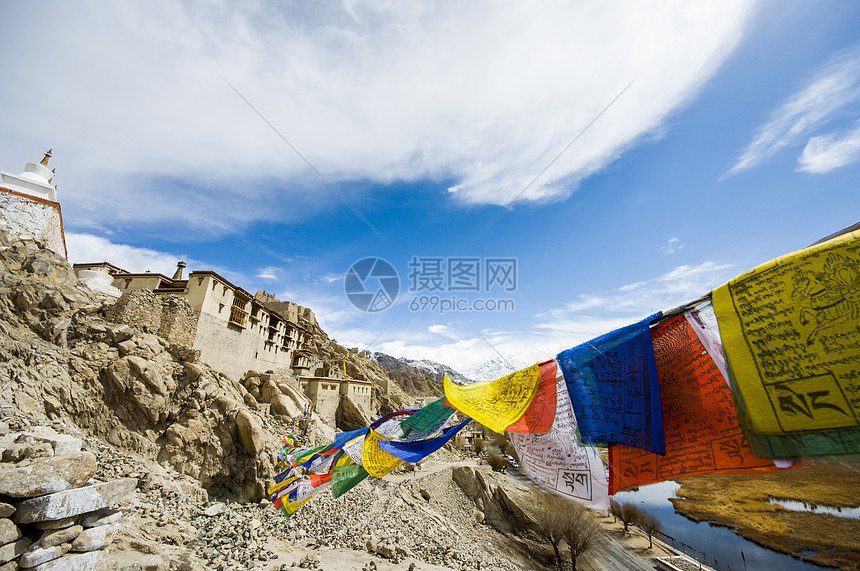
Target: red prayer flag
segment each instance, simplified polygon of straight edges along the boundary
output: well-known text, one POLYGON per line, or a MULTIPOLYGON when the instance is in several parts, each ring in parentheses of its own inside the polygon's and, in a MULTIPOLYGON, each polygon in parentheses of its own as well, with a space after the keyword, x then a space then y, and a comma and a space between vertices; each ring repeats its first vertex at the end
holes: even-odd
POLYGON ((666 445, 666 455, 662 456, 624 445, 612 445, 609 449, 610 478, 609 487, 610 495, 626 489, 692 474, 752 471, 768 471, 777 469, 771 460, 759 458, 754 455, 737 419, 737 413, 730 389, 719 370, 683 314, 678 314, 654 327, 651 332, 659 378, 662 411, 666 445))

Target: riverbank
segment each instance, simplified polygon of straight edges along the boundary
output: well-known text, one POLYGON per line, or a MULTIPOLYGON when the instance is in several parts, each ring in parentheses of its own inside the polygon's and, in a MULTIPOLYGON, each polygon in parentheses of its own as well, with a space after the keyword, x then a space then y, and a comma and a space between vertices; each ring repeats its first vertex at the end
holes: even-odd
POLYGON ((672 502, 678 512, 695 521, 705 521, 734 529, 736 533, 760 545, 821 565, 846 569, 860 569, 860 519, 788 510, 768 500, 793 500, 810 504, 843 508, 856 507, 860 501, 860 462, 821 462, 776 472, 747 475, 722 474, 691 477, 679 481, 681 486, 672 502))

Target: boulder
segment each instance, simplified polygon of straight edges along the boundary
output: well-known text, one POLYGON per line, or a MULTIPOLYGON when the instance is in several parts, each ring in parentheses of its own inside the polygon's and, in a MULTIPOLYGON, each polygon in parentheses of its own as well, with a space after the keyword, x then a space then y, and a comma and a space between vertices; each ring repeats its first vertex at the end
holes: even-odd
POLYGON ((78 516, 71 516, 71 517, 50 521, 43 521, 35 524, 37 529, 42 530, 52 530, 70 527, 76 524, 78 520, 78 516))
POLYGON ((266 380, 262 385, 261 392, 262 400, 266 402, 271 402, 274 397, 282 394, 276 384, 270 380, 266 380))
POLYGON ((285 416, 293 418, 302 414, 301 411, 290 398, 285 395, 279 393, 270 400, 270 411, 272 414, 285 416))
POLYGON ((90 452, 80 452, 78 453, 37 460, 25 466, 9 466, 0 464, 0 494, 15 498, 28 498, 45 495, 80 486, 87 482, 96 472, 97 464, 95 455, 90 452))
POLYGON ((266 435, 253 415, 244 409, 238 412, 235 420, 241 442, 247 452, 252 455, 256 455, 265 448, 266 435))
POLYGON ((16 523, 30 523, 48 520, 56 520, 97 510, 104 507, 108 507, 118 502, 128 499, 133 495, 137 482, 136 478, 126 478, 75 489, 67 490, 23 501, 16 506, 16 511, 13 517, 16 523))
POLYGON ((352 398, 347 395, 342 395, 339 402, 335 415, 336 427, 341 430, 348 431, 359 429, 370 425, 371 421, 360 406, 355 403, 352 398))
POLYGON ((17 558, 28 550, 32 543, 30 539, 23 537, 16 541, 0 546, 0 564, 3 564, 17 558))
POLYGON ((15 513, 15 508, 11 504, 0 502, 0 518, 6 518, 10 516, 15 513))
POLYGON ((121 517, 122 513, 118 510, 107 508, 101 508, 99 510, 85 514, 81 518, 80 523, 85 528, 95 527, 112 524, 118 521, 121 517))
MULTIPOLYGON (((100 561, 103 557, 102 552, 95 551, 84 553, 69 553, 58 559, 40 565, 36 571, 90 571, 94 569, 100 569, 100 561)), ((143 556, 142 559, 150 556, 143 556)))
POLYGON ((23 568, 34 567, 41 564, 57 559, 61 557, 70 550, 71 546, 69 543, 50 547, 33 547, 21 556, 18 562, 19 566, 23 568))

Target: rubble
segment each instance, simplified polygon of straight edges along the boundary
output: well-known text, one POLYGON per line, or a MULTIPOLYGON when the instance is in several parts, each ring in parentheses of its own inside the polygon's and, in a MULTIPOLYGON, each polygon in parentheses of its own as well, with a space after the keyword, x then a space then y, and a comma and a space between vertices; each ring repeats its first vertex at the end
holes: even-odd
POLYGON ((14 450, 16 454, 3 454, 4 462, 0 463, 0 499, 7 508, 2 511, 8 516, 0 520, 0 563, 9 568, 32 568, 45 569, 44 565, 50 563, 53 569, 91 568, 99 562, 100 554, 66 557, 69 552, 98 552, 109 545, 120 524, 120 511, 113 511, 106 517, 105 508, 131 501, 138 481, 135 477, 97 481, 91 479, 97 473, 97 459, 91 451, 81 451, 83 440, 59 434, 47 427, 30 427, 10 432, 7 428, 0 435, 0 450, 14 450), (109 517, 114 519, 107 525, 84 528, 78 521, 86 521, 91 526, 108 521, 109 517), (59 444, 44 448, 44 442, 59 444))

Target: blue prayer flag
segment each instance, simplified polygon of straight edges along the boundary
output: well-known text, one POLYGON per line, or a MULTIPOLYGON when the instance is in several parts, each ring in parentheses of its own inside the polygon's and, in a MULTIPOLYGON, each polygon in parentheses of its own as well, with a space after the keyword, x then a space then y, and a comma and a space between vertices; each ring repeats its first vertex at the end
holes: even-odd
POLYGON ((430 454, 437 451, 456 435, 472 418, 468 418, 459 424, 447 428, 438 436, 430 438, 410 441, 380 440, 378 444, 381 449, 404 461, 414 463, 418 462, 430 454))
POLYGON ((665 456, 665 444, 657 369, 649 326, 650 322, 662 315, 658 312, 642 321, 601 336, 559 354, 557 358, 561 366, 582 438, 589 443, 616 443, 628 445, 665 456))

